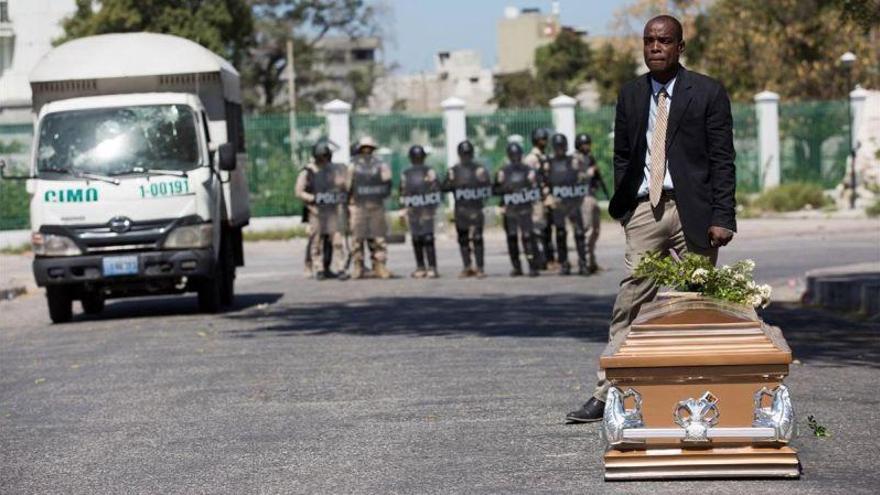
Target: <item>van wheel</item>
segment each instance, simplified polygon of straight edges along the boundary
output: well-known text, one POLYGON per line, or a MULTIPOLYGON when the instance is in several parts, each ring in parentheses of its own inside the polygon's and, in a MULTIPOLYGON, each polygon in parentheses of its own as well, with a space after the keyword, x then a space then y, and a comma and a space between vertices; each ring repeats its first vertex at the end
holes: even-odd
POLYGON ((69 322, 72 318, 72 298, 70 290, 66 287, 54 286, 46 287, 46 293, 50 318, 53 323, 57 324, 69 322))
POLYGON ((213 277, 204 279, 200 282, 198 290, 198 304, 201 312, 210 313, 216 313, 221 309, 222 303, 222 275, 223 270, 219 269, 217 274, 213 277))
POLYGON ((82 296, 81 303, 83 310, 85 314, 93 315, 100 314, 103 310, 105 306, 105 299, 99 294, 87 294, 82 296))
POLYGON ((221 284, 221 302, 223 306, 231 306, 234 302, 234 285, 236 273, 236 268, 234 254, 231 244, 231 235, 226 233, 225 239, 219 261, 223 268, 222 274, 218 274, 218 278, 221 284))

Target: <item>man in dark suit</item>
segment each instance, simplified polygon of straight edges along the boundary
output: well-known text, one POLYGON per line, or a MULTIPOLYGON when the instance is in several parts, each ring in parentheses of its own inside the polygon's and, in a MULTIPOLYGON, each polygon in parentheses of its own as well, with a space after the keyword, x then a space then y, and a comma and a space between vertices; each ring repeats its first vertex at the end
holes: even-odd
MULTIPOLYGON (((643 40, 645 62, 650 72, 624 85, 620 92, 616 108, 614 139, 615 192, 609 207, 610 216, 621 221, 626 233, 625 263, 630 273, 622 280, 612 315, 609 346, 623 339, 642 305, 655 297, 659 288, 650 280, 634 278, 632 271, 646 252, 675 250, 679 253, 692 252, 707 256, 715 263, 719 248, 730 242, 736 229, 735 214, 735 155, 732 136, 732 120, 728 95, 720 83, 704 75, 685 69, 678 60, 685 47, 681 23, 673 17, 661 14, 645 25, 643 40)), ((569 422, 588 422, 602 419, 607 390, 611 386, 600 369, 598 383, 592 397, 578 410, 567 415, 569 422)))

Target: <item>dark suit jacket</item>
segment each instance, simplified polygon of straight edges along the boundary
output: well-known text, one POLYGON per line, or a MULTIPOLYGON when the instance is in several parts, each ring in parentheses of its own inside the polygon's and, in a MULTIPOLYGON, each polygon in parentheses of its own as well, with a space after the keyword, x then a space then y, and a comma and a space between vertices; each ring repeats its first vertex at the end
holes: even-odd
MULTIPOLYGON (((676 196, 676 202, 685 236, 691 243, 704 248, 709 248, 708 230, 710 226, 719 226, 735 231, 735 155, 732 132, 732 119, 728 95, 720 83, 706 76, 680 67, 671 100, 667 131, 666 154, 676 196)), ((614 139, 614 160, 615 192, 610 202, 609 213, 616 219, 623 219, 635 208, 638 190, 643 179, 647 147, 646 136, 650 107, 651 89, 650 74, 646 74, 622 86, 616 108, 614 139)))

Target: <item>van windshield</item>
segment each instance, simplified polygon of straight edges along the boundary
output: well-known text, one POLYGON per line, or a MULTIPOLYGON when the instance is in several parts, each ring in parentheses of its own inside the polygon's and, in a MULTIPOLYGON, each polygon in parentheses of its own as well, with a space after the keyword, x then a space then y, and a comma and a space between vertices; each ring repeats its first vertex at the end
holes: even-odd
POLYGON ((130 174, 133 168, 178 170, 187 171, 199 166, 199 151, 195 118, 189 107, 182 105, 155 105, 66 111, 45 115, 40 125, 37 159, 38 171, 42 177, 46 173, 89 173, 107 175, 130 174))

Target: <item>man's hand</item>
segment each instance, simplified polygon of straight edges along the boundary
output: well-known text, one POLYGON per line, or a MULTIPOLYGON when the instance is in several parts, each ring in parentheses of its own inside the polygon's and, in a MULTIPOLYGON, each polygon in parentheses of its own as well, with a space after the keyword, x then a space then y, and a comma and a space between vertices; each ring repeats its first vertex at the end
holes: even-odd
POLYGON ((710 226, 708 233, 711 248, 712 247, 720 247, 725 246, 732 240, 734 233, 729 229, 717 226, 710 226))

